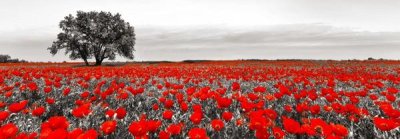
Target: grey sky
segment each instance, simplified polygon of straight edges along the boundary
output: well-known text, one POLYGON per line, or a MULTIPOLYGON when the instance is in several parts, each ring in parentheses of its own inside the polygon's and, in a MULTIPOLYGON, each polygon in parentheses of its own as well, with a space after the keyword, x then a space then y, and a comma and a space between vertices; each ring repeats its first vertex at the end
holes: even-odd
POLYGON ((254 58, 269 59, 295 58, 318 59, 351 59, 355 58, 364 59, 368 57, 400 59, 400 13, 400 1, 396 0, 240 0, 151 0, 68 0, 63 1, 51 0, 1 0, 0 5, 0 53, 5 53, 15 57, 33 61, 59 61, 68 60, 68 57, 60 53, 52 57, 46 48, 50 46, 59 31, 58 24, 63 17, 69 14, 75 14, 77 10, 89 11, 94 10, 101 10, 121 13, 124 19, 134 25, 137 36, 136 53, 135 51, 136 60, 173 60, 196 59, 250 59, 254 58))

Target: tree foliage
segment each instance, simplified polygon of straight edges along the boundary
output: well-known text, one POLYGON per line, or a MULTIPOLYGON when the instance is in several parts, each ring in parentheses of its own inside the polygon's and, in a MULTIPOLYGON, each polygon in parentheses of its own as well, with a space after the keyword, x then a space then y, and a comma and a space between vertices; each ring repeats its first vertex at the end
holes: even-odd
POLYGON ((17 58, 12 59, 11 56, 3 54, 0 54, 0 63, 15 63, 24 62, 28 62, 24 60, 21 60, 17 58))
POLYGON ((0 63, 5 63, 7 62, 12 58, 8 55, 0 55, 0 63))
POLYGON ((61 49, 65 49, 65 55, 69 54, 69 56, 72 60, 79 59, 83 59, 87 65, 89 65, 88 60, 94 58, 96 61, 96 65, 101 65, 104 59, 114 60, 117 54, 123 57, 130 59, 134 58, 133 52, 136 38, 135 37, 134 28, 129 23, 124 21, 119 13, 115 14, 108 12, 98 12, 94 11, 88 12, 78 11, 75 18, 72 14, 67 16, 60 22, 59 27, 61 28, 62 32, 57 35, 57 40, 53 42, 52 46, 47 49, 54 55, 61 49))

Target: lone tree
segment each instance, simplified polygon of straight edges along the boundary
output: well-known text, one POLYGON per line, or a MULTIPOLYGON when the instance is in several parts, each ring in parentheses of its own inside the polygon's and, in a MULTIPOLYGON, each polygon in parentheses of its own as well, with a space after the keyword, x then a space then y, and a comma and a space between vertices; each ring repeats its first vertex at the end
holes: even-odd
POLYGON ((53 56, 61 49, 65 49, 65 54, 69 54, 69 57, 73 60, 82 58, 87 66, 88 64, 89 66, 88 59, 95 58, 96 62, 96 65, 101 65, 104 59, 114 60, 117 54, 123 57, 130 59, 134 58, 133 54, 135 42, 135 37, 134 28, 129 23, 124 21, 119 13, 115 14, 108 12, 98 12, 94 11, 88 12, 78 11, 75 17, 70 14, 63 19, 58 26, 62 29, 62 32, 58 34, 57 39, 48 49, 53 56))

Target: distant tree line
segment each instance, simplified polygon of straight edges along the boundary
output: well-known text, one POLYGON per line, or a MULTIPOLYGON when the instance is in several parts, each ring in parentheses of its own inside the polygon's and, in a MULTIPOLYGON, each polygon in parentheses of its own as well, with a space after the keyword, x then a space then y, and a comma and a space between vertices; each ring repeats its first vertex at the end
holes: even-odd
POLYGON ((11 56, 7 55, 0 54, 0 63, 15 63, 24 62, 28 62, 24 60, 20 60, 17 58, 12 59, 11 56))

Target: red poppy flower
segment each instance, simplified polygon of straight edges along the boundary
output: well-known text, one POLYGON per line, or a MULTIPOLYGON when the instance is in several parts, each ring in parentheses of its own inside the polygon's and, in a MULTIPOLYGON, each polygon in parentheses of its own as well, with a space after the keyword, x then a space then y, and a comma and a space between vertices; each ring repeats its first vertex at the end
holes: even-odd
POLYGON ((233 118, 233 114, 230 112, 225 111, 225 112, 222 113, 222 117, 225 121, 229 121, 233 118))
POLYGON ((2 101, 0 101, 0 108, 2 108, 6 106, 6 103, 2 101))
POLYGON ((351 122, 358 123, 359 122, 359 118, 355 115, 352 115, 348 116, 348 118, 351 122))
POLYGON ((192 128, 188 133, 189 139, 208 139, 209 137, 208 138, 207 133, 205 129, 201 128, 192 128))
POLYGON ((87 91, 84 92, 80 94, 81 98, 85 99, 85 98, 89 97, 90 93, 87 91))
POLYGON ((118 94, 117 98, 123 100, 124 100, 128 99, 129 95, 129 94, 125 92, 122 92, 118 94))
POLYGON ((55 130, 54 130, 48 134, 46 138, 49 139, 67 139, 68 135, 68 133, 66 129, 57 129, 55 130))
POLYGON ((162 115, 164 119, 169 120, 171 120, 174 114, 174 112, 170 110, 165 110, 167 111, 164 111, 162 115))
POLYGON ((5 111, 0 111, 0 122, 1 122, 7 119, 9 115, 9 112, 5 111))
POLYGON ((332 128, 333 130, 336 135, 344 137, 348 136, 348 132, 349 133, 347 128, 344 126, 340 124, 335 124, 337 125, 332 125, 332 128))
POLYGON ((399 90, 393 87, 389 87, 388 89, 387 87, 387 91, 392 94, 396 94, 398 91, 399 90))
POLYGON ((266 109, 265 108, 264 113, 269 119, 275 120, 276 119, 278 115, 276 111, 272 109, 266 109))
POLYGON ((53 89, 49 86, 46 86, 44 89, 45 94, 46 93, 50 93, 52 90, 53 89))
POLYGON ((258 139, 269 139, 270 135, 268 131, 266 130, 256 130, 255 133, 255 137, 258 139))
POLYGON ((392 119, 386 119, 378 117, 375 117, 373 120, 374 123, 376 127, 382 131, 389 131, 397 127, 399 126, 397 124, 396 126, 396 121, 392 119))
POLYGON ((355 104, 359 103, 359 99, 356 97, 353 96, 349 98, 352 103, 355 104))
POLYGON ((387 94, 386 97, 387 100, 392 102, 396 101, 396 97, 395 96, 391 94, 387 94))
POLYGON ((242 101, 241 104, 241 106, 244 112, 248 112, 254 109, 255 105, 252 103, 250 103, 246 101, 242 101))
POLYGON ((116 109, 117 118, 120 119, 126 118, 125 117, 127 113, 126 109, 122 107, 118 107, 120 108, 116 109))
MULTIPOLYGON (((26 132, 22 132, 20 133, 16 136, 14 137, 17 139, 30 139, 29 134, 25 133, 26 132)), ((31 139, 33 139, 32 137, 31 139)))
POLYGON ((69 139, 77 139, 80 135, 84 133, 84 132, 81 128, 77 128, 75 129, 70 132, 69 131, 68 138, 69 139))
POLYGON ((173 107, 174 103, 174 101, 169 99, 168 99, 166 100, 165 100, 164 104, 165 108, 169 109, 173 107))
POLYGON ((76 99, 78 100, 75 100, 75 104, 79 106, 83 105, 84 103, 84 101, 80 99, 76 99))
POLYGON ((44 139, 46 139, 50 134, 53 130, 53 128, 52 130, 49 124, 50 123, 42 123, 41 128, 40 134, 39 138, 44 139))
POLYGON ((300 123, 299 123, 296 121, 290 118, 284 117, 283 118, 283 126, 285 130, 289 133, 294 134, 300 133, 301 130, 300 123))
POLYGON ((293 109, 292 108, 290 105, 285 105, 284 108, 286 112, 292 112, 293 109))
POLYGON ((90 106, 91 108, 91 103, 88 103, 84 104, 72 110, 72 115, 76 117, 77 118, 82 118, 90 114, 91 111, 90 106))
POLYGON ((166 131, 160 131, 159 134, 159 139, 170 139, 170 133, 166 131))
POLYGON ((106 118, 113 118, 115 114, 115 111, 111 109, 110 109, 105 112, 106 118))
POLYGON ((47 99, 46 97, 46 102, 51 105, 52 104, 56 103, 55 102, 55 99, 53 98, 48 97, 47 99))
POLYGON ((32 82, 28 84, 28 86, 30 90, 31 92, 32 90, 32 92, 37 90, 38 88, 37 84, 33 82, 32 82))
POLYGON ((6 124, 0 127, 0 133, 1 131, 0 135, 5 138, 12 138, 16 136, 19 130, 16 125, 12 124, 13 123, 9 123, 7 124, 6 124))
POLYGON ((256 87, 252 90, 255 92, 260 92, 261 93, 266 92, 266 88, 262 86, 257 86, 259 87, 256 87))
MULTIPOLYGON (((154 132, 158 130, 162 123, 160 122, 162 121, 156 120, 150 120, 146 121, 146 123, 148 132, 154 132)), ((140 119, 143 120, 143 123, 145 119, 143 118, 140 119)))
POLYGON ((163 87, 161 84, 158 84, 157 87, 157 89, 161 90, 163 87))
POLYGON ((276 139, 283 139, 285 135, 285 134, 282 130, 282 129, 278 127, 276 127, 272 128, 272 130, 273 134, 276 139))
POLYGON ((187 103, 183 102, 181 102, 180 105, 181 110, 184 112, 186 112, 188 109, 189 108, 187 103))
POLYGON ((235 122, 236 125, 238 126, 242 126, 243 124, 243 120, 241 119, 237 119, 235 122))
MULTIPOLYGON (((11 91, 7 92, 3 95, 7 98, 8 98, 12 96, 13 94, 13 92, 11 91)), ((1 93, 0 92, 0 94, 1 94, 1 93)))
POLYGON ((221 131, 224 127, 224 122, 222 120, 218 119, 215 119, 211 121, 211 127, 216 131, 221 131))
POLYGON ((117 124, 118 123, 114 120, 110 121, 107 121, 102 124, 101 124, 100 128, 104 134, 108 135, 109 134, 113 133, 115 131, 117 124))
POLYGON ((35 116, 39 117, 40 116, 45 112, 45 108, 42 106, 41 106, 37 108, 32 111, 32 115, 35 116))
POLYGON ((252 130, 266 130, 270 123, 268 122, 271 121, 264 116, 249 116, 251 117, 249 123, 249 128, 252 130))
POLYGON ((310 110, 311 114, 315 115, 319 114, 320 110, 320 106, 318 105, 315 105, 311 106, 309 110, 310 110))
POLYGON ((311 135, 316 135, 314 134, 322 135, 326 137, 331 135, 333 131, 332 130, 331 126, 329 126, 326 122, 319 118, 315 118, 310 120, 310 131, 311 135))
POLYGON ((327 112, 333 111, 332 110, 333 108, 329 106, 324 106, 324 110, 327 112))
POLYGON ((375 94, 370 94, 369 97, 371 100, 377 100, 378 98, 379 97, 375 94))
POLYGON ((139 137, 144 136, 148 133, 147 132, 146 122, 138 121, 140 122, 132 122, 129 127, 128 129, 131 134, 135 137, 139 137))
POLYGON ((71 89, 69 88, 65 88, 63 91, 63 95, 66 96, 71 92, 71 89))
POLYGON ((237 82, 233 82, 232 85, 232 91, 238 91, 240 88, 240 84, 237 82))
POLYGON ((26 105, 28 104, 28 100, 24 100, 16 103, 13 103, 9 105, 8 110, 13 113, 17 113, 24 109, 25 109, 26 105))
POLYGON ((253 93, 248 93, 247 96, 251 101, 255 101, 259 99, 259 96, 257 94, 253 93))
POLYGON ((307 104, 301 103, 299 104, 297 104, 296 109, 297 112, 300 113, 301 113, 308 110, 308 108, 307 104))
POLYGON ((193 107, 192 108, 194 112, 202 112, 202 106, 199 104, 195 104, 191 106, 193 107))
POLYGON ((60 88, 61 87, 61 83, 59 82, 55 82, 54 85, 56 88, 60 88))
POLYGON ((94 129, 90 129, 88 130, 79 136, 78 135, 78 139, 97 139, 98 138, 98 134, 96 130, 94 129))
POLYGON ((161 103, 165 103, 166 99, 165 97, 161 97, 158 99, 161 103))
POLYGON ((153 110, 157 111, 159 108, 158 104, 153 104, 152 107, 153 110))
POLYGON ((201 120, 202 122, 202 116, 203 118, 202 112, 193 112, 191 116, 190 115, 190 119, 193 123, 194 124, 200 124, 201 120))
POLYGON ((227 108, 231 105, 232 101, 232 99, 228 98, 218 98, 217 100, 218 108, 227 108))
POLYGON ((28 139, 36 139, 38 134, 37 132, 33 132, 28 134, 28 139))
MULTIPOLYGON (((54 130, 57 129, 61 128, 62 129, 67 129, 69 125, 69 122, 68 122, 66 117, 62 116, 52 116, 54 117, 50 117, 48 121, 49 126, 54 130)), ((43 127, 43 124, 42 125, 43 127)))
POLYGON ((184 125, 180 124, 172 124, 168 126, 167 129, 167 130, 170 134, 171 135, 179 135, 182 129, 182 126, 184 125))

